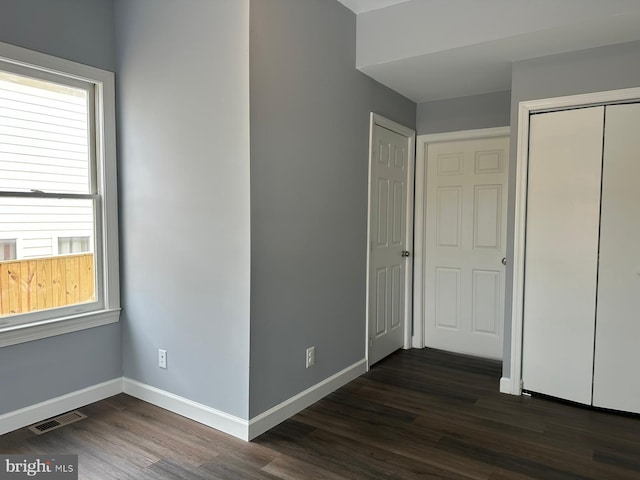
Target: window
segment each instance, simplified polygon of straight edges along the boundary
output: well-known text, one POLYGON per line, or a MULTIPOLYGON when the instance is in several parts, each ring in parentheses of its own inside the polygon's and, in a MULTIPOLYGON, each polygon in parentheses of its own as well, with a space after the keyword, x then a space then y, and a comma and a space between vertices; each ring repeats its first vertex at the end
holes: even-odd
POLYGON ((89 236, 76 236, 72 237, 58 237, 58 254, 60 255, 80 253, 86 253, 91 251, 91 240, 89 236))
POLYGON ((16 259, 16 240, 14 239, 8 240, 4 240, 0 239, 0 261, 4 261, 16 259))
POLYGON ((14 262, 0 264, 0 346, 117 321, 119 313, 117 239, 113 73, 0 43, 0 240, 0 259, 14 262), (16 252, 16 241, 21 244, 16 252))

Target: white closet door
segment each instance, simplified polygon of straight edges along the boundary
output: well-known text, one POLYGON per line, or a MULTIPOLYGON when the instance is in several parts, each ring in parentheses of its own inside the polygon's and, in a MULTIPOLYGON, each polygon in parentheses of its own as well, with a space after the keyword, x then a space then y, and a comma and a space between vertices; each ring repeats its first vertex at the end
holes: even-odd
POLYGON ((586 404, 591 404, 596 288, 597 280, 598 246, 604 107, 589 108, 532 115, 530 122, 530 139, 526 233, 523 350, 523 383, 525 389, 586 404))
POLYGON ((640 121, 640 104, 607 106, 606 118, 602 196, 602 209, 598 292, 593 400, 595 406, 640 413, 640 377, 638 370, 640 363, 640 139, 638 128, 640 121))

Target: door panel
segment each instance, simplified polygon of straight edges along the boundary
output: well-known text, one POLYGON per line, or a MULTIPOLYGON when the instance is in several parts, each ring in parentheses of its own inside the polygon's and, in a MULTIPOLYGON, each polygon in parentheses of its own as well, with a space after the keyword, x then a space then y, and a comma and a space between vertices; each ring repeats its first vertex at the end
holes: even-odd
POLYGON ((435 143, 429 144, 426 157, 425 229, 423 233, 425 240, 424 296, 425 300, 425 342, 428 347, 493 358, 501 358, 503 340, 504 268, 500 261, 505 255, 506 220, 508 137, 435 143))
POLYGON ((523 336, 523 384, 525 389, 587 404, 591 404, 596 288, 597 280, 598 248, 604 107, 588 108, 532 115, 530 119, 530 130, 524 287, 523 336))
POLYGON ((407 257, 402 257, 402 253, 407 247, 406 231, 408 158, 407 137, 401 135, 378 125, 373 126, 373 157, 371 177, 372 191, 370 219, 370 228, 375 234, 370 253, 369 306, 369 365, 373 364, 404 345, 405 291, 407 257))
POLYGON ((596 331, 594 378, 593 383, 593 404, 600 407, 640 413, 640 378, 636 369, 640 363, 640 215, 637 210, 640 205, 640 190, 637 183, 640 178, 640 137, 637 132, 640 121, 640 104, 608 106, 606 110, 606 119, 602 191, 602 209, 596 331))
POLYGON ((481 186, 475 186, 474 197, 474 240, 473 244, 475 249, 490 249, 501 250, 502 222, 502 212, 503 206, 502 201, 503 197, 502 190, 502 185, 485 185, 481 186))
POLYGON ((388 219, 389 189, 389 179, 378 178, 378 182, 377 223, 377 247, 384 248, 388 246, 388 219))
POLYGON ((441 267, 436 267, 435 302, 435 307, 436 315, 435 322, 438 328, 443 328, 453 330, 459 330, 460 324, 460 291, 461 287, 460 274, 460 269, 441 267))
POLYGON ((375 314, 376 322, 376 328, 375 332, 377 337, 387 332, 387 293, 388 289, 387 282, 387 267, 377 269, 376 275, 376 304, 377 306, 375 314))
POLYGON ((437 241, 438 248, 460 248, 461 242, 462 198, 462 187, 456 186, 452 187, 438 187, 437 192, 437 223, 436 227, 437 241))
POLYGON ((500 302, 501 297, 500 286, 501 275, 497 271, 479 270, 474 270, 472 274, 473 294, 472 299, 473 331, 476 333, 481 333, 493 335, 498 335, 499 331, 502 306, 500 302))

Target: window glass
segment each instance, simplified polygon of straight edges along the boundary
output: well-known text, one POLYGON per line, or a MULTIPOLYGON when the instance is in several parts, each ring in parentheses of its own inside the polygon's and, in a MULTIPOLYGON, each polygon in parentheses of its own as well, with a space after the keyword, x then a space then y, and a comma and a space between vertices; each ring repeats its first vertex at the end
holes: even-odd
POLYGON ((8 240, 4 240, 0 239, 0 261, 12 260, 16 258, 16 239, 8 240))
POLYGON ((0 244, 0 259, 13 261, 0 263, 0 317, 87 304, 96 301, 96 274, 101 268, 94 255, 98 195, 93 190, 92 173, 95 169, 92 151, 92 85, 65 78, 51 80, 0 69, 0 238, 13 238, 13 244, 0 244), (20 250, 16 251, 16 240, 20 242, 20 250))
POLYGON ((56 83, 0 71, 0 190, 10 191, 74 193, 90 193, 90 135, 88 90, 65 86, 56 83))
POLYGON ((68 254, 81 253, 85 253, 90 251, 90 237, 86 236, 80 237, 77 236, 73 237, 58 237, 58 253, 61 255, 68 254))

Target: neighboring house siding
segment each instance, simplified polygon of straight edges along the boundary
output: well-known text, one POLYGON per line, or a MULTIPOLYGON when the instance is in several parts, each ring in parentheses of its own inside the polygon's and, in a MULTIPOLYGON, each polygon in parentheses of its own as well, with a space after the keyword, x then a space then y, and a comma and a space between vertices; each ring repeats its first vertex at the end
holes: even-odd
POLYGON ((17 243, 17 258, 32 258, 58 254, 58 237, 93 237, 93 208, 90 200, 66 200, 64 205, 51 205, 41 199, 19 198, 17 203, 15 198, 0 198, 0 239, 15 239, 17 243))
MULTIPOLYGON (((27 192, 36 189, 44 192, 69 193, 89 193, 89 137, 87 125, 88 105, 85 91, 6 73, 0 71, 0 190, 27 192)), ((18 259, 58 255, 58 237, 93 237, 93 206, 91 200, 26 198, 22 197, 2 197, 0 201, 0 239, 16 239, 16 255, 18 259)))

